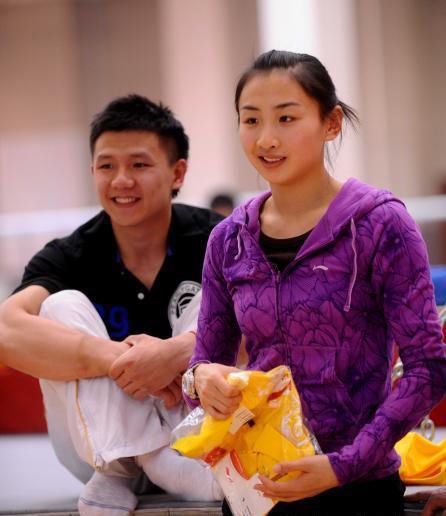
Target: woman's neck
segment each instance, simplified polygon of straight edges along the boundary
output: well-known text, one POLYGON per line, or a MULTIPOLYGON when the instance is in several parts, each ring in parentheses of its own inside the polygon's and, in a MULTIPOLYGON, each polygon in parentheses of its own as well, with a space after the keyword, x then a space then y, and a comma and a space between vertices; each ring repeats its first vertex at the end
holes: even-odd
POLYGON ((271 185, 272 195, 265 203, 260 216, 261 230, 268 235, 279 238, 291 237, 306 233, 316 225, 322 217, 333 199, 342 186, 341 182, 331 177, 326 170, 322 169, 318 174, 313 173, 304 176, 291 185, 271 185))

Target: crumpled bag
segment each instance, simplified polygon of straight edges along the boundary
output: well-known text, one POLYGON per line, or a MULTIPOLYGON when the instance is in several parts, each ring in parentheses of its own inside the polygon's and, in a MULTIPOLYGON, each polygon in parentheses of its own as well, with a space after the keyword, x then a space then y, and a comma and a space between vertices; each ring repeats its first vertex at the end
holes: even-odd
POLYGON ((396 444, 395 449, 400 456, 402 461, 399 472, 402 480, 407 484, 438 485, 446 485, 446 439, 437 444, 430 441, 415 432, 410 432, 396 444))
MULTIPOLYGON (((259 473, 271 478, 274 477, 273 466, 282 461, 294 461, 320 451, 317 441, 304 422, 300 399, 288 367, 280 366, 268 372, 252 371, 242 371, 229 374, 227 379, 230 384, 236 386, 241 390, 242 400, 239 407, 231 416, 224 420, 217 420, 206 414, 200 407, 192 411, 186 419, 174 430, 173 435, 176 440, 172 447, 185 456, 201 459, 210 464, 230 503, 232 499, 246 498, 249 506, 249 496, 259 496, 259 492, 251 488, 257 481, 259 473), (235 489, 245 489, 242 496, 227 492, 225 485, 226 480, 235 489), (249 489, 245 487, 239 478, 249 481, 249 489), (232 472, 233 467, 238 474, 235 481, 232 472), (225 467, 220 466, 225 461, 225 467)), ((300 472, 292 472, 279 479, 285 481, 298 476, 300 472)), ((255 505, 250 507, 254 514, 266 514, 255 505)), ((231 505, 233 512, 243 514, 243 509, 237 510, 231 505)))

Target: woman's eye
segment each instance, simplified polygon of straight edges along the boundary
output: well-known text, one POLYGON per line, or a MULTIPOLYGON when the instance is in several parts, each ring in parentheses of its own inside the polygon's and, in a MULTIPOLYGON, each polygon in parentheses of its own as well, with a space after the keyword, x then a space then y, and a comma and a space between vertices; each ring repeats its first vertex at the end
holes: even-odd
POLYGON ((244 124, 249 125, 255 125, 257 123, 257 119, 253 117, 251 117, 244 120, 243 121, 244 124))
POLYGON ((284 115, 280 116, 280 122, 290 122, 294 120, 294 117, 292 117, 288 115, 284 115))

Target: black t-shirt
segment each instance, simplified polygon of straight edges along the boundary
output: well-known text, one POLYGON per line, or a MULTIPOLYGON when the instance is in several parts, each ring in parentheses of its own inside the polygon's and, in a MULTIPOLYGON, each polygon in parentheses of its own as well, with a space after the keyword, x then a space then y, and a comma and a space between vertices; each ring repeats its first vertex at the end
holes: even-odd
POLYGON ((281 273, 286 267, 296 256, 310 234, 311 230, 306 233, 295 237, 287 238, 274 238, 267 235, 260 231, 260 245, 265 254, 268 259, 281 273))
POLYGON ((111 338, 121 340, 129 335, 143 333, 162 338, 171 337, 173 323, 194 295, 200 290, 202 269, 207 241, 211 231, 223 217, 209 210, 180 204, 173 204, 171 224, 169 231, 168 248, 164 262, 150 290, 126 269, 121 260, 109 217, 103 211, 80 227, 67 237, 51 241, 31 259, 26 268, 20 285, 15 292, 32 285, 41 285, 51 293, 69 289, 79 290, 84 293, 94 305, 104 321, 111 338))

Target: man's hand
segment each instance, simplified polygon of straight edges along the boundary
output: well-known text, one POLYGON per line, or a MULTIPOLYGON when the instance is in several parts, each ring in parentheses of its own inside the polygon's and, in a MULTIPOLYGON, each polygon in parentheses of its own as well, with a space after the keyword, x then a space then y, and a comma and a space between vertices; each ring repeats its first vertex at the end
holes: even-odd
POLYGON ((289 502, 300 500, 304 498, 315 496, 324 491, 338 486, 339 482, 326 455, 317 455, 306 457, 297 461, 284 462, 279 464, 274 467, 274 472, 281 477, 290 472, 299 471, 301 474, 296 478, 286 482, 276 482, 260 474, 261 484, 257 484, 255 488, 262 492, 264 496, 280 501, 289 502))
MULTIPOLYGON (((163 389, 156 391, 153 395, 163 400, 165 404, 166 408, 170 409, 178 404, 182 399, 182 395, 181 382, 182 378, 181 375, 178 375, 173 382, 163 389)), ((144 399, 146 396, 143 398, 138 398, 134 396, 137 399, 144 399)))
POLYGON ((416 502, 421 501, 427 501, 421 516, 435 516, 433 515, 446 516, 446 488, 440 488, 436 490, 431 490, 418 492, 404 497, 406 501, 416 502))
MULTIPOLYGON (((170 347, 168 341, 142 334, 128 337, 123 341, 132 347, 115 360, 109 370, 109 376, 129 395, 141 400, 149 395, 153 395, 157 392, 164 392, 167 400, 177 399, 176 395, 171 392, 172 396, 167 394, 165 388, 171 384, 180 372, 174 359, 175 347, 170 347)), ((169 391, 175 390, 174 386, 169 391)))
POLYGON ((229 373, 239 371, 239 369, 219 364, 200 364, 195 370, 194 374, 195 378, 195 388, 199 397, 201 405, 210 415, 216 419, 225 419, 231 415, 238 407, 241 401, 241 397, 240 390, 235 387, 230 385, 226 379, 229 373))

